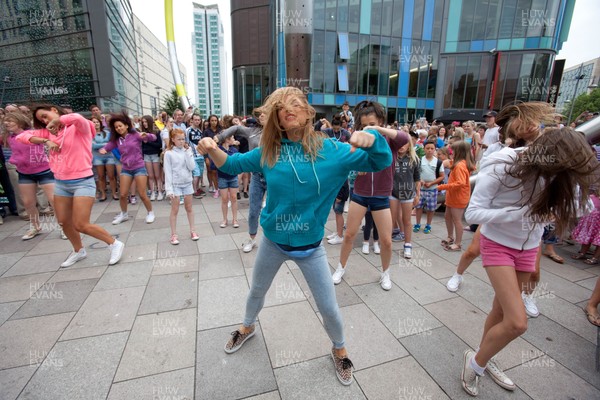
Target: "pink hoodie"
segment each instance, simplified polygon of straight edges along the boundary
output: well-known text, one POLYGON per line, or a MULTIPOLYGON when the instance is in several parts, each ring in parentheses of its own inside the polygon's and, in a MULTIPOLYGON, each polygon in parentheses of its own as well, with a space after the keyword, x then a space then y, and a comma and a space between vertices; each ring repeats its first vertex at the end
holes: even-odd
POLYGON ((68 180, 79 179, 93 176, 92 167, 92 141, 95 134, 94 123, 75 113, 60 116, 60 121, 63 126, 56 136, 46 129, 31 130, 25 131, 18 135, 16 139, 22 143, 30 144, 30 138, 34 136, 48 139, 53 142, 59 145, 59 151, 51 151, 49 158, 50 169, 58 180, 68 180))

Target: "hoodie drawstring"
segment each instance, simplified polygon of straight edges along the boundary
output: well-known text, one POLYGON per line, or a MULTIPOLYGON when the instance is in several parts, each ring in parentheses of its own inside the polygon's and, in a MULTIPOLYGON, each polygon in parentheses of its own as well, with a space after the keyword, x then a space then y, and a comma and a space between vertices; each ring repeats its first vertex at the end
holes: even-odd
MULTIPOLYGON (((302 184, 307 183, 307 181, 303 181, 300 179, 289 152, 287 149, 287 146, 283 148, 285 148, 293 170, 298 181, 298 182, 302 184)), ((311 159, 312 170, 317 182, 318 194, 320 197, 320 182, 317 174, 315 168, 314 163, 311 159)))

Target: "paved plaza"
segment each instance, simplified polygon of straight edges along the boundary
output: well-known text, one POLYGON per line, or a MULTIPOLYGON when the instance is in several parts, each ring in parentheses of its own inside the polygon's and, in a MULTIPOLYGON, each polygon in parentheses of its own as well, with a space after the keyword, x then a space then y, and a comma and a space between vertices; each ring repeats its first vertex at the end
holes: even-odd
MULTIPOLYGON (((94 204, 92 219, 127 244, 120 264, 108 266, 109 252, 105 245, 90 237, 83 238, 89 257, 69 268, 58 268, 70 251, 70 243, 60 239, 53 219, 43 219, 44 233, 28 242, 20 240, 29 223, 9 216, 0 227, 0 400, 18 399, 179 399, 406 399, 425 400, 470 398, 462 389, 459 378, 464 349, 477 347, 493 292, 479 258, 471 266, 457 295, 446 290, 445 283, 453 273, 461 254, 443 251, 439 243, 445 232, 442 213, 436 214, 432 234, 415 234, 413 259, 408 261, 398 256, 403 243, 394 243, 391 271, 393 289, 386 293, 379 287, 380 256, 360 253, 361 238, 357 238, 343 282, 335 288, 344 319, 347 347, 355 368, 355 383, 344 388, 336 378, 330 354, 331 345, 302 273, 292 261, 282 266, 268 294, 257 327, 257 334, 236 353, 228 356, 222 349, 229 335, 242 320, 256 252, 242 253, 241 242, 247 238, 247 198, 240 201, 240 228, 220 228, 220 199, 193 200, 200 241, 189 241, 186 214, 180 209, 178 228, 181 244, 173 247, 169 242, 168 202, 153 202, 157 219, 151 226, 144 223, 145 211, 142 205, 130 206, 130 220, 114 227, 111 222, 119 207, 116 201, 94 204)), ((600 372, 595 371, 596 329, 587 321, 582 309, 596 282, 600 269, 568 258, 577 246, 565 244, 557 249, 567 262, 561 266, 544 257, 537 301, 541 315, 529 321, 529 330, 498 355, 499 362, 518 386, 515 392, 506 392, 485 375, 480 381, 480 399, 600 399, 600 372)), ((332 270, 338 263, 340 246, 326 246, 332 270)), ((326 235, 335 227, 331 213, 326 235)), ((472 236, 469 232, 462 243, 467 246, 472 236)))

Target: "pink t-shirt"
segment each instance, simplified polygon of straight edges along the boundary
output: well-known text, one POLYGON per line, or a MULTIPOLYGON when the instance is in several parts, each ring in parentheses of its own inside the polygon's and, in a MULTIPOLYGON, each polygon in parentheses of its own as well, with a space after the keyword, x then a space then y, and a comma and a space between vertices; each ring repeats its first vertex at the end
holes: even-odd
POLYGON ((19 173, 26 174, 35 174, 46 171, 50 169, 48 158, 44 151, 44 147, 42 144, 36 145, 29 143, 29 145, 22 143, 17 140, 17 135, 12 134, 8 136, 8 142, 12 152, 9 162, 14 165, 19 173))
POLYGON ((92 141, 95 134, 94 123, 75 113, 60 116, 60 121, 63 126, 56 136, 46 129, 24 131, 15 138, 22 143, 30 144, 29 139, 34 136, 48 139, 53 142, 59 145, 58 151, 51 151, 49 154, 49 162, 50 168, 58 180, 66 180, 79 179, 93 176, 92 167, 92 141))

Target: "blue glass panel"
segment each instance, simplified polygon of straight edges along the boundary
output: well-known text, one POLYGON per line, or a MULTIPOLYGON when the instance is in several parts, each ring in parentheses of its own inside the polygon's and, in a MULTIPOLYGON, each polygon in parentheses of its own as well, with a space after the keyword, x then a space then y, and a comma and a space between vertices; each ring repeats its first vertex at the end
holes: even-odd
POLYGON ((412 37, 413 24, 414 4, 414 0, 405 0, 404 11, 403 27, 403 31, 402 35, 404 39, 412 37))
POLYGON ((433 99, 427 99, 425 103, 425 108, 428 109, 434 109, 435 105, 435 100, 433 99))
POLYGON ((339 57, 340 59, 347 60, 350 58, 349 45, 348 37, 348 33, 346 33, 338 32, 338 37, 339 57))
POLYGON ((398 103, 398 98, 396 97, 389 97, 387 103, 388 107, 392 108, 396 108, 398 103))
POLYGON ((338 105, 342 105, 346 99, 346 96, 344 95, 340 95, 336 94, 335 97, 335 104, 338 105))
POLYGON ((346 64, 342 64, 337 66, 337 70, 338 86, 339 91, 348 91, 349 89, 348 78, 348 69, 346 64))
POLYGON ((425 99, 417 99, 416 102, 416 107, 420 109, 424 109, 425 107, 426 102, 425 99))
POLYGON ((405 98, 398 98, 397 107, 400 108, 406 108, 407 106, 407 99, 405 98))
POLYGON ((323 104, 324 102, 324 96, 321 94, 313 94, 312 97, 313 103, 311 104, 323 104))
POLYGON ((422 40, 432 40, 432 33, 434 21, 435 1, 433 0, 426 0, 425 7, 425 13, 424 18, 423 29, 422 40))
POLYGON ((371 0, 361 0, 360 25, 360 34, 370 34, 371 22, 371 0))
POLYGON ((479 40, 475 41, 472 41, 470 51, 483 51, 483 41, 479 40))
POLYGON ((493 49, 497 49, 497 41, 495 40, 485 40, 484 43, 484 49, 485 51, 489 51, 493 49))
POLYGON ((528 39, 527 37, 525 44, 525 48, 530 49, 536 49, 540 47, 540 37, 529 37, 528 39))

